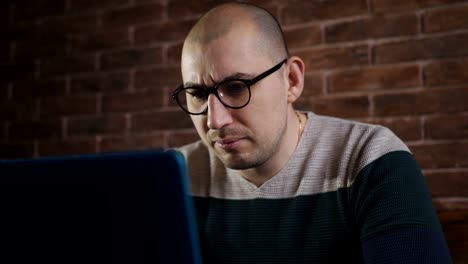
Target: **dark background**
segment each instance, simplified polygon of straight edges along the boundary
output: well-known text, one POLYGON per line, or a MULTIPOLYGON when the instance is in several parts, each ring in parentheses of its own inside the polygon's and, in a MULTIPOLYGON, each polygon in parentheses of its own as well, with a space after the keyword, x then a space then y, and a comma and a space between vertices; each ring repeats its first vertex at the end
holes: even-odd
MULTIPOLYGON (((179 146, 198 138, 189 118, 170 99, 169 94, 181 81, 179 61, 182 41, 187 32, 201 14, 221 1, 143 0, 9 0, 0 2, 0 158, 5 159, 179 146)), ((467 234, 468 200, 468 1, 443 0, 313 0, 265 1, 252 1, 270 10, 282 23, 292 54, 301 56, 306 64, 306 86, 297 108, 318 113, 386 125, 408 144, 424 171, 435 206, 439 213, 447 235, 454 242, 459 235, 457 244, 451 244, 452 252, 468 252, 468 245, 462 236, 467 234)), ((466 263, 456 255, 457 263, 466 263)))

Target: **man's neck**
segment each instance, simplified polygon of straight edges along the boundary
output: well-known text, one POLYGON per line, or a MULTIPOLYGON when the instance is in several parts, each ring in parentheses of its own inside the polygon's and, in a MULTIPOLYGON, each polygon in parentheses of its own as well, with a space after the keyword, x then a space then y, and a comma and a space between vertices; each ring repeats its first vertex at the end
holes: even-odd
MULTIPOLYGON (((268 161, 261 165, 256 167, 240 171, 241 176, 258 187, 259 187, 279 173, 287 164, 292 156, 298 144, 299 121, 294 110, 291 110, 288 115, 288 122, 285 133, 280 143, 276 152, 268 161)), ((301 123, 304 128, 305 126, 306 117, 302 114, 300 114, 301 123)))

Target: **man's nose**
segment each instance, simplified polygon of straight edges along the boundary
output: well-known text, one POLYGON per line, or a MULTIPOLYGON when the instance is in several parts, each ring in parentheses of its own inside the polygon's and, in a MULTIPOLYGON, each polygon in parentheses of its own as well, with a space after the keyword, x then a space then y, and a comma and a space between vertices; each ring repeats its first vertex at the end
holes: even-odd
POLYGON ((213 129, 219 129, 231 123, 232 123, 232 118, 230 109, 229 109, 223 105, 219 99, 214 94, 210 94, 207 102, 208 106, 207 119, 207 124, 208 128, 213 129))

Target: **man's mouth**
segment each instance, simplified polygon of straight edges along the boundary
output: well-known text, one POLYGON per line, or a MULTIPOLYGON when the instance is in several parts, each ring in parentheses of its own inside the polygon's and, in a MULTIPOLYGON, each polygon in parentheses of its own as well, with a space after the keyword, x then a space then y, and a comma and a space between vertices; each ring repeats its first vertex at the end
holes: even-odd
POLYGON ((217 140, 214 141, 214 145, 226 151, 233 150, 239 147, 244 138, 225 138, 217 140))

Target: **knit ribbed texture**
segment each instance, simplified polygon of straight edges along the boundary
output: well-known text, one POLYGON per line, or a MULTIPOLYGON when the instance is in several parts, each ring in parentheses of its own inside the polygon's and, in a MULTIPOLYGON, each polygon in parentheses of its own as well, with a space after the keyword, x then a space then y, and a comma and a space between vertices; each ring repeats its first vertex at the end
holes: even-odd
POLYGON ((366 243, 371 250, 373 241, 389 241, 381 236, 391 237, 394 232, 400 234, 406 230, 423 233, 422 240, 416 240, 408 250, 432 255, 429 245, 445 245, 435 250, 447 253, 447 248, 422 175, 413 157, 404 144, 387 128, 320 116, 309 113, 307 123, 299 145, 287 165, 276 175, 258 188, 240 176, 237 171, 226 169, 218 159, 200 142, 180 148, 188 162, 204 259, 205 263, 337 263, 341 262, 360 263, 369 258, 370 253, 362 248, 361 243, 366 243), (436 239, 431 242, 424 239, 436 239))

